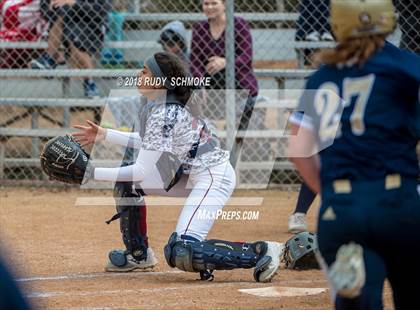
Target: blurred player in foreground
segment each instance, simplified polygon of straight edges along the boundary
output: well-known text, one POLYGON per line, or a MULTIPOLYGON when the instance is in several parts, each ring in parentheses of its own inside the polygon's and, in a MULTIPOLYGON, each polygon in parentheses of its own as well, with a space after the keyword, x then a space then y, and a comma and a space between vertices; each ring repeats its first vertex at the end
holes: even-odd
POLYGON ((0 258, 0 309, 15 310, 29 310, 30 308, 20 292, 17 286, 12 277, 6 268, 2 263, 0 258))
POLYGON ((339 45, 335 49, 323 52, 320 56, 323 66, 308 79, 298 110, 292 117, 292 137, 290 141, 290 156, 307 184, 316 192, 321 192, 322 201, 318 221, 318 241, 323 263, 334 292, 335 308, 340 309, 382 309, 382 290, 386 278, 391 284, 396 309, 419 309, 420 302, 417 296, 419 288, 420 266, 408 263, 420 254, 420 198, 418 188, 419 165, 416 148, 420 135, 420 109, 419 105, 420 59, 417 55, 399 49, 386 41, 386 36, 395 30, 396 16, 391 0, 333 0, 331 4, 331 17, 332 29, 339 45), (314 146, 319 151, 319 155, 311 155, 314 146))

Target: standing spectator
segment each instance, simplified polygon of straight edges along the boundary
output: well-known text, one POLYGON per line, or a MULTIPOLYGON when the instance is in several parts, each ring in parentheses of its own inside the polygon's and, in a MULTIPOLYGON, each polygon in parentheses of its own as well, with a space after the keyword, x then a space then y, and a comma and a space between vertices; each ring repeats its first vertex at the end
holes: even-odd
POLYGON ((329 15, 329 8, 330 0, 302 0, 300 6, 299 10, 300 14, 297 24, 296 40, 299 41, 303 40, 316 42, 321 40, 326 41, 332 41, 334 40, 331 34, 330 26, 328 21, 329 15))
POLYGON ((400 14, 399 20, 402 33, 402 37, 400 46, 401 48, 410 50, 415 53, 420 54, 420 6, 418 0, 401 0, 399 1, 394 1, 400 14))
MULTIPOLYGON (((70 50, 70 57, 69 61, 72 66, 79 69, 94 69, 93 57, 102 47, 104 38, 106 18, 107 14, 111 7, 111 0, 96 0, 92 1, 84 0, 41 0, 41 11, 45 19, 51 23, 51 27, 48 39, 48 51, 40 57, 31 61, 30 67, 34 69, 54 69, 57 65, 59 58, 58 50, 63 40, 64 45, 70 50)), ((94 98, 99 96, 99 92, 95 83, 90 77, 85 77, 83 85, 86 97, 94 98)))
POLYGON ((181 59, 185 66, 189 70, 189 64, 188 43, 187 32, 184 25, 181 21, 173 21, 163 26, 158 42, 161 44, 164 51, 172 53, 176 55, 181 59))
MULTIPOLYGON (((40 16, 39 9, 39 0, 23 0, 19 1, 11 0, 0 0, 0 41, 7 42, 16 42, 27 41, 32 42, 37 41, 45 30, 47 25, 40 16)), ((4 49, 0 51, 0 68, 21 68, 25 66, 30 58, 37 56, 37 52, 32 49, 14 49, 4 49)))
MULTIPOLYGON (((225 33, 226 23, 225 0, 202 0, 202 6, 203 12, 207 16, 208 20, 195 23, 192 30, 191 61, 191 72, 193 76, 200 77, 210 77, 212 81, 212 89, 226 89, 225 72, 226 63, 225 52, 225 33)), ((258 84, 252 68, 252 39, 249 25, 245 20, 239 17, 234 17, 235 39, 235 65, 236 89, 241 89, 249 91, 248 96, 244 102, 243 113, 239 123, 239 130, 246 130, 251 117, 258 93, 258 84)), ((237 158, 243 139, 237 138, 235 148, 231 153, 231 163, 235 166, 237 158)))

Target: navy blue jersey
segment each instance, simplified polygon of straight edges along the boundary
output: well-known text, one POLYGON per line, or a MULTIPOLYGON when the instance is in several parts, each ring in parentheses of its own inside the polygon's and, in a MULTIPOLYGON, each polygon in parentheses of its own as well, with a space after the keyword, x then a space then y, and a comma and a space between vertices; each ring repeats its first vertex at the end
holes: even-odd
POLYGON ((340 67, 329 65, 323 66, 308 79, 306 89, 315 91, 305 91, 300 101, 298 110, 307 115, 303 119, 316 132, 321 151, 321 183, 330 182, 335 179, 370 180, 382 178, 388 174, 399 173, 404 176, 416 178, 419 174, 419 166, 415 147, 420 137, 420 109, 419 105, 420 57, 412 53, 401 50, 387 42, 384 47, 370 58, 361 69, 357 65, 340 67))
POLYGON ((20 292, 15 282, 6 268, 0 260, 0 309, 17 310, 29 310, 30 308, 20 292))

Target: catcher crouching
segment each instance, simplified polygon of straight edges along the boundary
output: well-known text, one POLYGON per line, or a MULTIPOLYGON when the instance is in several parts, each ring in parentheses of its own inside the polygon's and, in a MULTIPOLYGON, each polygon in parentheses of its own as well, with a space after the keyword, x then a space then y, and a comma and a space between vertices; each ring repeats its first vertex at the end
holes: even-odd
MULTIPOLYGON (((114 250, 109 253, 109 261, 105 268, 108 271, 122 272, 153 267, 157 262, 147 240, 146 211, 144 195, 156 195, 178 197, 187 197, 176 226, 164 248, 165 259, 169 266, 189 272, 199 273, 201 280, 213 280, 213 270, 230 270, 238 268, 253 269, 253 276, 256 281, 269 283, 278 271, 282 249, 279 243, 270 241, 236 242, 206 238, 214 222, 215 217, 201 218, 197 216, 199 210, 206 214, 212 214, 222 209, 232 194, 236 183, 235 172, 229 161, 230 153, 221 148, 218 138, 209 128, 208 121, 200 116, 197 97, 191 88, 186 86, 158 85, 151 86, 140 82, 138 88, 140 93, 147 98, 147 103, 141 107, 139 132, 130 133, 103 128, 89 121, 84 125, 74 126, 81 131, 71 136, 58 137, 51 140, 45 146, 41 159, 43 169, 51 178, 75 184, 82 184, 90 180, 115 182, 114 194, 116 203, 117 213, 108 223, 119 218, 125 250, 114 250), (93 168, 89 163, 89 156, 82 147, 93 143, 97 140, 138 149, 138 155, 135 162, 116 168, 93 168)), ((157 53, 146 61, 144 67, 139 73, 139 81, 155 77, 171 79, 188 76, 181 61, 175 55, 168 53, 157 53)))

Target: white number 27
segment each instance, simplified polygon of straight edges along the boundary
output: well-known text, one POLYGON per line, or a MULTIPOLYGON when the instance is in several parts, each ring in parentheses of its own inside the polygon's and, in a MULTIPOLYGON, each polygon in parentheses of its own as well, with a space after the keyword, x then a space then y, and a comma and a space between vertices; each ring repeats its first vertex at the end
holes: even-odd
POLYGON ((350 121, 352 133, 358 136, 362 135, 365 131, 364 114, 365 116, 366 106, 368 101, 375 81, 375 74, 371 74, 363 77, 353 78, 346 78, 343 82, 343 100, 339 96, 339 87, 334 83, 328 82, 321 85, 315 97, 315 107, 317 114, 321 116, 319 133, 322 141, 329 139, 334 139, 336 134, 340 129, 340 124, 341 112, 344 108, 349 106, 353 97, 356 97, 353 111, 350 117, 350 121))

